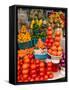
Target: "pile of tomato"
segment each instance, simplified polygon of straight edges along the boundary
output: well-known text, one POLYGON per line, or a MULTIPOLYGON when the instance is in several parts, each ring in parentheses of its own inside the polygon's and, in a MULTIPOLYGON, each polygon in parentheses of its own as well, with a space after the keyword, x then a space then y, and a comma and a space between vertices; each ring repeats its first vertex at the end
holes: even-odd
POLYGON ((48 27, 47 31, 47 35, 46 42, 45 43, 47 48, 50 48, 52 45, 54 41, 52 34, 53 34, 53 31, 51 27, 48 27))
POLYGON ((53 63, 51 62, 45 62, 38 59, 36 59, 33 57, 33 53, 32 55, 25 56, 24 58, 20 58, 17 63, 18 63, 17 74, 17 82, 26 82, 39 81, 44 81, 45 79, 45 81, 49 79, 52 79, 54 76, 53 72, 57 71, 55 70, 57 69, 53 67, 53 63))

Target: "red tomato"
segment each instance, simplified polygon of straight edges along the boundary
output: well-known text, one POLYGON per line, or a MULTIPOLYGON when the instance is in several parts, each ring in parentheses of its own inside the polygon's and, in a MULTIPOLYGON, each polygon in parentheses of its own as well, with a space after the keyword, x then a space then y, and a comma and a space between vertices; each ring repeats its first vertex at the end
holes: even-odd
POLYGON ((30 75, 28 78, 29 82, 31 79, 30 75))
POLYGON ((32 69, 36 69, 36 65, 35 64, 31 64, 30 68, 32 69))
POLYGON ((36 78, 36 74, 32 74, 31 78, 32 76, 32 78, 36 78))
POLYGON ((48 75, 52 72, 49 71, 47 71, 46 74, 48 75))
POLYGON ((40 63, 40 67, 44 67, 45 65, 45 63, 41 61, 40 63))
POLYGON ((29 68, 29 64, 28 63, 24 63, 22 66, 22 69, 28 69, 29 68))
POLYGON ((22 82, 28 82, 28 79, 26 79, 22 82))
POLYGON ((50 50, 49 48, 48 53, 51 54, 52 52, 51 48, 50 50))
POLYGON ((51 31, 52 29, 53 28, 49 26, 48 29, 48 31, 51 31))
POLYGON ((47 37, 46 42, 47 43, 49 43, 49 39, 47 37))
POLYGON ((59 47, 60 45, 60 43, 58 42, 56 42, 54 43, 56 47, 59 47))
POLYGON ((54 76, 53 73, 50 73, 48 77, 51 78, 55 77, 54 76))
POLYGON ((35 63, 38 64, 40 63, 40 60, 39 59, 35 59, 35 63))
POLYGON ((45 72, 40 72, 40 76, 44 76, 45 72))
POLYGON ((52 67, 48 67, 47 69, 48 71, 52 71, 52 67))
POLYGON ((44 80, 44 76, 43 78, 41 75, 40 80, 44 80))
POLYGON ((40 67, 40 72, 44 72, 45 68, 44 67, 40 67))
POLYGON ((60 31, 56 31, 55 34, 56 36, 60 36, 61 34, 61 32, 60 31))
POLYGON ((22 61, 25 63, 30 63, 30 59, 26 59, 22 61))
POLYGON ((35 74, 36 72, 36 70, 34 69, 30 71, 31 74, 35 74))
POLYGON ((17 70, 20 70, 20 65, 18 65, 17 70))
POLYGON ((22 71, 20 69, 17 73, 17 75, 21 75, 22 71))
POLYGON ((34 57, 34 55, 32 54, 30 54, 28 55, 29 59, 33 59, 34 57))
POLYGON ((40 79, 40 77, 38 75, 35 79, 35 81, 39 81, 40 79))
POLYGON ((47 35, 52 35, 52 31, 47 31, 47 35))
POLYGON ((53 39, 51 37, 50 42, 51 43, 53 43, 53 39))
POLYGON ((22 70, 23 75, 24 74, 28 74, 29 72, 29 70, 27 68, 26 70, 22 70))
POLYGON ((55 41, 60 42, 60 37, 55 37, 55 41))
POLYGON ((52 65, 52 62, 48 62, 47 65, 49 67, 53 66, 52 65))
POLYGON ((51 39, 52 37, 52 35, 48 35, 48 39, 51 39))
POLYGON ((34 78, 31 78, 30 81, 33 82, 34 80, 34 78))
POLYGON ((52 45, 49 41, 48 46, 49 47, 53 46, 52 45))
POLYGON ((25 79, 29 78, 28 77, 28 74, 24 74, 23 77, 25 79))
POLYGON ((29 63, 34 64, 35 62, 35 60, 33 59, 29 61, 31 62, 29 63))
POLYGON ((48 80, 48 75, 45 75, 44 78, 46 80, 48 80))
POLYGON ((23 60, 18 60, 18 65, 22 65, 23 64, 23 60))

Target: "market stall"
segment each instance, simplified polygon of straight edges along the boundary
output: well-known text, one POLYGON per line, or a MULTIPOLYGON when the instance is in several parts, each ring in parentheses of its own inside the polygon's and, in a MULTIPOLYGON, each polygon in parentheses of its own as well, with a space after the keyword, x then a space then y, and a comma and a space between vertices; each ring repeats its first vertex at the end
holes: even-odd
POLYGON ((17 71, 18 69, 17 76, 17 82, 24 82, 41 81, 47 81, 51 80, 64 79, 65 77, 65 47, 64 49, 65 45, 65 13, 61 10, 62 11, 50 10, 37 9, 33 9, 27 10, 19 9, 18 14, 19 15, 18 20, 18 59, 17 64, 18 62, 17 71))

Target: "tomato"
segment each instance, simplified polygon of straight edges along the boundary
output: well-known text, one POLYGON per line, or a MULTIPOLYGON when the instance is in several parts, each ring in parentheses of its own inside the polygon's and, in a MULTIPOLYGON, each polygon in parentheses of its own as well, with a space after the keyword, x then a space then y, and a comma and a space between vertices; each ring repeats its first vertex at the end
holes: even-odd
POLYGON ((24 63, 22 66, 22 69, 28 69, 29 68, 29 64, 28 63, 24 63))
POLYGON ((22 73, 22 71, 20 69, 17 73, 17 75, 21 75, 22 73))
POLYGON ((45 75, 44 78, 46 80, 48 80, 48 75, 45 75))
POLYGON ((31 79, 30 75, 28 78, 29 82, 31 79))
POLYGON ((44 76, 45 72, 40 72, 40 76, 44 76))
POLYGON ((50 42, 51 43, 53 43, 53 39, 51 37, 50 42))
POLYGON ((40 72, 44 72, 45 68, 44 67, 40 67, 40 72))
POLYGON ((47 65, 49 67, 53 66, 52 65, 52 62, 48 62, 47 65))
POLYGON ((22 65, 23 64, 23 60, 18 60, 18 65, 22 65))
POLYGON ((35 79, 35 81, 39 81, 40 79, 40 77, 38 75, 35 79))
POLYGON ((52 29, 53 28, 49 26, 48 29, 48 31, 51 31, 52 29))
POLYGON ((48 77, 51 78, 55 77, 54 76, 53 73, 50 73, 48 77))
POLYGON ((31 62, 29 63, 34 64, 35 62, 35 60, 33 59, 29 61, 31 62))
POLYGON ((24 82, 28 82, 27 78, 25 81, 24 79, 24 82))
POLYGON ((59 48, 60 44, 59 42, 55 42, 54 44, 57 48, 58 46, 59 48))
POLYGON ((35 63, 38 64, 40 63, 40 60, 39 59, 35 59, 35 63))
POLYGON ((18 65, 17 68, 17 70, 20 70, 20 65, 18 65))
POLYGON ((60 37, 55 37, 55 41, 60 42, 60 37))
POLYGON ((48 75, 52 72, 49 71, 47 71, 46 74, 48 75))
POLYGON ((25 79, 29 78, 28 77, 28 74, 24 74, 23 77, 25 79))
POLYGON ((31 78, 30 81, 33 82, 34 80, 34 78, 31 78))
POLYGON ((29 70, 27 68, 26 70, 22 70, 22 74, 28 74, 29 72, 29 70))
POLYGON ((30 68, 32 69, 36 69, 36 65, 35 64, 31 64, 30 68))
POLYGON ((60 31, 56 31, 55 34, 56 36, 60 36, 61 34, 61 32, 60 31))
POLYGON ((44 67, 45 65, 45 63, 41 61, 40 63, 40 67, 44 67))
POLYGON ((36 74, 32 74, 31 77, 34 78, 37 76, 36 74))
POLYGON ((35 68, 34 70, 31 70, 30 72, 31 74, 35 74, 36 72, 35 68))
POLYGON ((52 71, 52 67, 48 67, 47 69, 48 71, 52 71))
POLYGON ((47 37, 46 42, 47 43, 49 43, 49 39, 47 37))
POLYGON ((49 48, 48 53, 51 54, 52 52, 51 48, 50 50, 49 48))
POLYGON ((30 54, 28 55, 29 59, 33 59, 34 57, 34 55, 32 54, 30 54))
POLYGON ((40 80, 44 80, 44 76, 43 78, 41 75, 40 80))
POLYGON ((22 61, 25 63, 30 63, 30 59, 26 59, 22 61))
POLYGON ((47 35, 52 35, 52 31, 47 31, 47 35))
POLYGON ((49 41, 48 46, 49 47, 53 46, 52 45, 49 41))
POLYGON ((24 60, 29 59, 27 54, 26 56, 25 54, 24 59, 24 60))
POLYGON ((47 36, 49 40, 50 39, 52 38, 52 35, 49 35, 47 36))

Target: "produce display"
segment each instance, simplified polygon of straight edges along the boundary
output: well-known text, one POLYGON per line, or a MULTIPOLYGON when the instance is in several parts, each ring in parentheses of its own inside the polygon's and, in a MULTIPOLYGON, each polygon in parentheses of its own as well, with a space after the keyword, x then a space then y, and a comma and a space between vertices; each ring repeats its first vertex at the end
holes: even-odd
POLYGON ((26 82, 31 81, 29 82, 36 81, 42 81, 50 79, 54 77, 53 70, 52 71, 53 65, 52 67, 52 62, 44 63, 46 62, 41 61, 38 59, 34 59, 33 56, 32 56, 28 55, 30 56, 25 56, 24 59, 18 60, 18 82, 26 82))
MULTIPOLYGON (((17 69, 17 82, 25 82, 46 81, 53 80, 64 79, 66 75, 61 73, 63 72, 65 73, 64 68, 65 70, 65 59, 66 61, 65 55, 65 51, 64 51, 61 43, 62 39, 62 38, 66 38, 64 37, 65 23, 65 13, 62 11, 56 11, 51 10, 51 11, 48 15, 47 10, 39 9, 30 9, 25 12, 27 19, 28 20, 25 20, 19 24, 19 21, 18 24, 18 47, 18 52, 17 69), (20 45, 22 46, 19 46, 20 45)), ((22 15, 25 14, 22 12, 18 12, 22 15)), ((20 17, 17 18, 20 19, 20 17)))
POLYGON ((61 32, 59 31, 55 31, 54 41, 51 47, 51 48, 48 49, 48 53, 50 53, 52 55, 57 56, 61 56, 62 54, 62 48, 60 44, 61 38, 61 32))
POLYGON ((27 29, 25 25, 22 25, 22 26, 18 34, 18 41, 19 43, 26 42, 30 41, 31 39, 30 33, 26 31, 28 30, 27 29))

